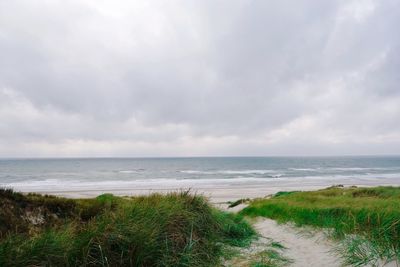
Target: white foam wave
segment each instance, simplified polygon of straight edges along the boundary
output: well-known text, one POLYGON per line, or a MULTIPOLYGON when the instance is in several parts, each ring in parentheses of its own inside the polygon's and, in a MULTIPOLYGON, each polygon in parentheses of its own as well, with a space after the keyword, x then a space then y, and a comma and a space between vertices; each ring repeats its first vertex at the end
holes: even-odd
POLYGON ((274 170, 264 169, 266 170, 220 170, 210 171, 190 170, 183 170, 179 171, 182 173, 193 174, 229 174, 233 175, 248 174, 258 174, 260 175, 265 174, 276 173, 276 171, 274 170))
POLYGON ((387 168, 381 167, 333 167, 331 168, 326 168, 327 170, 346 171, 396 171, 400 170, 400 168, 394 167, 385 167, 387 168))
POLYGON ((274 173, 277 171, 267 169, 265 170, 229 170, 219 171, 219 173, 224 174, 265 174, 274 173))
POLYGON ((306 171, 315 172, 334 171, 393 171, 400 170, 400 168, 392 167, 385 168, 379 167, 317 167, 315 168, 289 168, 289 170, 298 171, 306 171))
POLYGON ((340 171, 358 171, 375 170, 383 170, 381 169, 385 170, 382 168, 376 168, 368 167, 370 168, 362 167, 335 167, 331 168, 327 168, 327 170, 340 171))
POLYGON ((206 171, 189 170, 188 170, 181 170, 183 171, 178 171, 182 173, 193 174, 211 174, 212 172, 211 173, 206 171))
POLYGON ((289 183, 298 185, 307 184, 316 184, 320 183, 327 184, 345 184, 382 183, 392 182, 398 184, 400 181, 400 173, 391 173, 389 174, 343 175, 286 177, 279 174, 271 174, 271 177, 256 177, 240 176, 225 178, 221 177, 217 178, 209 178, 203 179, 197 178, 175 179, 161 178, 157 179, 113 180, 83 180, 61 179, 27 180, 18 182, 4 183, 0 183, 0 187, 14 188, 15 190, 27 192, 58 192, 81 191, 131 190, 142 189, 158 189, 163 188, 167 189, 182 188, 213 188, 217 186, 233 186, 266 184, 276 185, 289 183))
POLYGON ((116 172, 125 174, 136 173, 140 173, 146 170, 143 169, 134 169, 130 170, 119 170, 116 172))

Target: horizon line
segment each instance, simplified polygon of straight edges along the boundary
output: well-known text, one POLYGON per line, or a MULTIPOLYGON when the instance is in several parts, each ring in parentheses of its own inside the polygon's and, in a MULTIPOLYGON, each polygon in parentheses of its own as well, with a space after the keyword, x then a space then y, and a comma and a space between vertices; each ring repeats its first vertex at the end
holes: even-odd
POLYGON ((248 156, 238 156, 240 155, 232 156, 225 156, 221 155, 215 156, 70 156, 56 157, 49 156, 19 157, 0 157, 0 160, 35 160, 58 159, 62 160, 65 159, 182 159, 205 158, 308 158, 319 157, 323 158, 336 157, 400 157, 400 154, 333 154, 331 155, 266 155, 258 156, 254 155, 248 156))

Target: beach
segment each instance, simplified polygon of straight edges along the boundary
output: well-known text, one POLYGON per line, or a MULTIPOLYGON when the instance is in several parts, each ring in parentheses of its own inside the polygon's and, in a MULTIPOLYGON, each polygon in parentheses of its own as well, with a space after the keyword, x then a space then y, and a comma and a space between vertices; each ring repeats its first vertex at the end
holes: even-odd
POLYGON ((191 184, 189 180, 182 183, 176 182, 171 185, 165 184, 154 185, 152 188, 142 183, 131 183, 119 185, 107 185, 107 187, 87 188, 81 188, 78 186, 72 189, 67 187, 63 190, 55 190, 51 188, 41 188, 33 186, 15 187, 15 190, 27 193, 32 192, 43 194, 47 194, 72 198, 91 198, 106 193, 110 193, 119 196, 129 196, 148 195, 154 193, 159 193, 164 194, 169 192, 173 192, 189 190, 194 193, 202 195, 210 199, 211 203, 217 204, 247 198, 253 199, 267 196, 282 191, 309 191, 321 189, 336 185, 364 187, 379 186, 400 186, 400 178, 374 179, 353 179, 327 181, 325 180, 276 180, 243 182, 235 181, 228 183, 225 181, 212 181, 212 184, 207 184, 207 181, 196 181, 191 184))
MULTIPOLYGON (((9 220, 8 231, 13 231, 15 223, 25 223, 16 229, 34 229, 39 221, 43 229, 64 211, 71 224, 67 224, 75 240, 81 240, 79 226, 85 229, 93 224, 87 222, 87 218, 96 218, 93 222, 100 223, 109 218, 117 218, 114 224, 126 221, 125 214, 132 212, 138 218, 127 224, 134 228, 123 230, 120 237, 131 231, 136 234, 142 233, 144 228, 159 229, 162 240, 170 227, 161 229, 160 220, 173 224, 177 234, 186 236, 189 241, 192 229, 186 228, 195 223, 162 215, 167 212, 181 218, 182 214, 194 212, 192 218, 210 217, 210 225, 200 227, 199 231, 212 234, 216 229, 208 228, 214 224, 224 229, 216 239, 204 237, 208 240, 228 240, 237 252, 235 257, 226 260, 223 250, 213 256, 216 261, 221 260, 224 266, 256 266, 261 263, 270 266, 341 266, 343 258, 346 262, 355 261, 378 262, 380 267, 387 261, 394 267, 397 259, 389 248, 398 243, 392 237, 398 233, 395 223, 398 219, 398 187, 400 183, 400 157, 359 157, 251 157, 165 158, 97 158, 45 159, 0 159, 0 185, 3 189, 4 207, 9 220), (386 237, 391 242, 379 246, 386 251, 391 251, 390 255, 379 253, 366 254, 360 257, 342 250, 352 246, 343 245, 355 232, 361 236, 372 236, 371 241, 381 245, 380 236, 384 233, 393 233, 386 237), (204 211, 199 213, 193 198, 205 202, 204 211), (341 237, 341 241, 337 241, 326 233, 334 229, 341 237), (138 227, 135 221, 148 216, 149 220, 138 227), (230 238, 240 235, 239 239, 225 239, 232 234, 230 229, 238 230, 230 238), (182 201, 186 203, 179 211, 174 208, 182 201), (339 227, 343 222, 351 228, 344 230, 339 227), (142 210, 142 214, 136 214, 130 207, 142 210), (369 225, 371 217, 375 226, 360 230, 369 225), (258 235, 258 240, 247 240, 254 235, 258 235), (156 221, 151 217, 156 214, 160 216, 156 221), (142 201, 149 201, 149 205, 144 207, 142 201), (332 253, 341 248, 341 253, 332 253), (381 224, 382 217, 387 221, 381 224), (357 222, 352 221, 355 214, 357 222)), ((59 249, 74 251, 62 242, 59 249)), ((57 238, 62 238, 63 232, 56 232, 57 238)), ((80 258, 68 253, 74 261, 80 258)), ((98 236, 102 236, 105 232, 99 229, 98 236)), ((360 249, 369 244, 363 241, 360 249)), ((55 221, 61 226, 65 221, 55 221)), ((129 242, 137 242, 133 237, 129 242)), ((21 263, 26 258, 21 255, 21 263)), ((140 250, 147 253, 149 249, 140 250)))
MULTIPOLYGON (((204 196, 210 205, 220 212, 227 211, 231 214, 239 215, 250 205, 254 203, 276 199, 279 194, 285 195, 292 191, 308 191, 306 196, 316 190, 327 188, 333 192, 340 190, 359 190, 363 192, 364 188, 370 188, 378 191, 377 186, 399 186, 399 178, 394 176, 382 178, 363 177, 359 178, 354 177, 330 179, 318 177, 308 177, 288 178, 282 177, 271 179, 254 178, 236 179, 164 179, 161 184, 160 180, 108 181, 103 181, 96 184, 84 182, 74 183, 69 180, 69 186, 65 188, 65 183, 58 183, 58 180, 39 180, 32 183, 14 183, 14 190, 21 192, 26 196, 36 197, 26 193, 35 193, 65 197, 71 201, 98 201, 105 197, 113 199, 121 196, 121 201, 128 201, 137 199, 157 198, 157 203, 162 199, 167 199, 172 195, 188 195, 179 193, 189 191, 191 195, 197 195, 204 196), (242 204, 230 207, 234 201, 246 199, 242 204), (161 194, 158 198, 154 193, 161 194), (48 186, 43 186, 46 182, 48 186)), ((253 218, 246 217, 257 232, 258 239, 240 248, 233 248, 237 251, 234 257, 223 261, 221 266, 251 266, 257 262, 261 263, 272 260, 276 261, 273 266, 291 266, 298 267, 327 265, 331 267, 346 266, 349 257, 343 258, 343 251, 338 252, 342 242, 331 238, 325 228, 297 227, 288 219, 286 224, 277 223, 278 221, 267 217, 257 216, 253 218), (274 253, 266 256, 262 253, 274 253)), ((389 263, 378 255, 378 266, 398 266, 394 257, 388 257, 389 263)), ((145 214, 154 214, 149 206, 144 209, 145 214)), ((284 210, 278 213, 285 214, 284 210)), ((163 208, 159 207, 158 213, 163 208)), ((138 207, 143 208, 141 203, 138 207)), ((368 260, 372 262, 376 259, 368 260)))
POLYGON ((282 191, 314 190, 328 187, 333 185, 360 186, 400 185, 400 157, 359 157, 216 157, 194 158, 81 158, 59 159, 18 159, 0 160, 0 186, 27 193, 32 192, 55 195, 73 198, 84 198, 93 197, 105 193, 110 193, 120 196, 128 196, 147 195, 154 192, 163 193, 174 191, 187 190, 206 196, 214 203, 232 201, 243 198, 255 198, 262 197, 282 191))

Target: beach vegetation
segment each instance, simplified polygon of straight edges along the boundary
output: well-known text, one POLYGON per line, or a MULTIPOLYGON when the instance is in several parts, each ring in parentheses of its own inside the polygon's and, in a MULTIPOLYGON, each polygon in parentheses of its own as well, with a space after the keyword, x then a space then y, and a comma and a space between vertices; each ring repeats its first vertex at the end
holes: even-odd
POLYGON ((232 208, 242 204, 245 204, 251 201, 250 200, 249 198, 242 198, 244 199, 239 199, 235 201, 228 201, 228 208, 232 208))
POLYGON ((367 263, 373 265, 381 262, 400 261, 400 187, 345 188, 341 187, 332 187, 323 190, 304 192, 281 193, 269 198, 253 200, 250 205, 239 213, 248 216, 262 216, 270 218, 282 223, 293 222, 298 226, 308 225, 326 230, 332 238, 341 241, 339 249, 346 263, 355 266, 362 266, 367 263))
POLYGON ((91 199, 71 199, 33 194, 24 195, 8 189, 0 189, 0 227, 1 231, 0 242, 0 266, 219 266, 225 246, 248 246, 256 236, 255 230, 244 220, 242 215, 223 212, 212 207, 204 197, 185 191, 166 194, 156 194, 134 197, 119 197, 107 194, 91 199))

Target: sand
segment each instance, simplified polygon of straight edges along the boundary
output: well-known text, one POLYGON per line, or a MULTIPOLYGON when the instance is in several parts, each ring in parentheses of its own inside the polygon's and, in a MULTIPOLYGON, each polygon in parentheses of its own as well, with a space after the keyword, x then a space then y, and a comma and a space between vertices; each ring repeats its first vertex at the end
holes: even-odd
MULTIPOLYGON (((295 227, 289 224, 279 224, 275 221, 271 219, 258 217, 253 223, 254 226, 258 233, 264 238, 270 239, 283 245, 286 249, 281 252, 282 256, 292 261, 288 266, 301 267, 310 267, 317 266, 336 267, 343 266, 340 256, 333 252, 336 244, 332 241, 328 240, 326 236, 321 232, 310 229, 295 227)), ((233 212, 237 212, 247 206, 247 204, 241 204, 232 208, 228 208, 228 205, 222 203, 218 205, 219 208, 233 212)))
POLYGON ((264 197, 275 193, 281 191, 308 190, 314 190, 324 188, 327 186, 310 186, 294 187, 286 187, 276 186, 272 187, 254 186, 249 185, 247 186, 232 186, 213 188, 184 187, 178 188, 166 188, 144 189, 138 189, 132 188, 128 189, 108 189, 100 190, 96 189, 92 190, 76 190, 72 191, 68 190, 63 191, 41 190, 36 190, 33 192, 55 195, 73 198, 84 198, 95 197, 104 193, 111 193, 120 196, 130 196, 147 195, 153 193, 164 193, 188 190, 191 190, 193 193, 200 194, 210 199, 212 203, 225 203, 229 201, 232 201, 243 198, 255 198, 264 197))
POLYGON ((49 194, 73 198, 79 198, 94 197, 104 193, 110 193, 121 196, 129 196, 144 195, 156 192, 161 193, 183 190, 189 190, 210 198, 212 203, 222 203, 243 198, 252 198, 264 197, 280 191, 291 191, 300 190, 304 191, 322 189, 334 185, 341 184, 345 186, 366 186, 389 185, 400 185, 400 178, 396 178, 388 179, 359 179, 351 178, 338 180, 320 179, 267 179, 264 181, 252 181, 238 180, 224 181, 224 179, 206 180, 191 180, 173 181, 173 183, 147 184, 143 182, 138 182, 132 181, 132 184, 122 184, 116 183, 107 185, 107 187, 96 187, 96 185, 89 187, 82 187, 78 184, 67 188, 59 187, 55 188, 49 187, 37 187, 28 185, 14 188, 15 190, 25 192, 35 192, 45 194, 49 194))
POLYGON ((282 254, 293 261, 289 266, 301 267, 318 266, 337 267, 342 266, 342 261, 338 255, 333 252, 335 245, 333 242, 328 240, 321 232, 314 232, 311 234, 307 234, 299 232, 299 228, 292 227, 289 225, 278 225, 274 220, 262 218, 255 223, 255 227, 262 236, 270 238, 278 242, 287 248, 282 254))

